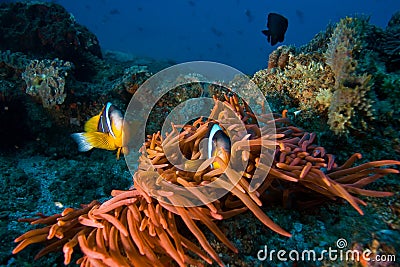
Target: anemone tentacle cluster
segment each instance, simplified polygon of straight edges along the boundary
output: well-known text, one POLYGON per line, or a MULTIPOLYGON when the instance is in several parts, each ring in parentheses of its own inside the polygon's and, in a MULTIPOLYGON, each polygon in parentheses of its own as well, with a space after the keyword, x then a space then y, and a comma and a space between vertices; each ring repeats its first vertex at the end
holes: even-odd
MULTIPOLYGON (((271 220, 261 209, 262 198, 268 190, 279 191, 284 201, 288 201, 293 197, 301 199, 306 198, 311 204, 326 200, 345 199, 362 215, 361 205, 366 205, 364 201, 355 195, 378 197, 391 195, 391 193, 362 189, 368 184, 388 174, 399 173, 397 169, 389 168, 390 165, 400 165, 400 161, 388 160, 374 161, 352 167, 357 159, 361 158, 360 154, 356 153, 340 166, 335 161, 335 157, 316 143, 316 135, 295 127, 285 115, 274 114, 274 120, 259 115, 259 122, 249 108, 237 96, 225 97, 224 110, 217 115, 221 126, 233 132, 230 136, 232 146, 230 158, 234 160, 238 155, 248 163, 240 174, 238 182, 233 183, 231 178, 237 174, 235 169, 229 169, 228 163, 218 156, 204 163, 206 167, 197 172, 182 171, 171 163, 166 155, 169 148, 178 144, 186 159, 195 160, 201 158, 202 154, 199 145, 206 135, 210 125, 215 122, 201 118, 188 125, 174 126, 172 132, 166 136, 156 133, 149 136, 143 147, 138 170, 134 175, 134 187, 126 191, 114 190, 111 199, 101 204, 95 201, 78 209, 66 208, 63 213, 34 219, 24 219, 32 224, 45 224, 43 228, 32 230, 14 240, 19 243, 12 253, 17 253, 32 243, 45 243, 45 247, 37 254, 37 258, 53 251, 63 250, 66 265, 70 262, 73 251, 79 247, 83 255, 77 262, 82 266, 167 266, 174 261, 180 266, 191 264, 198 266, 205 262, 210 264, 214 261, 222 267, 224 264, 199 227, 199 223, 204 224, 217 238, 234 252, 239 252, 218 227, 216 221, 228 218, 249 210, 270 229, 285 236, 291 235, 271 220), (223 197, 211 202, 198 190, 213 182, 229 191, 223 197), (179 186, 181 191, 191 192, 192 199, 200 201, 202 205, 190 205, 190 199, 186 199, 172 190, 165 190, 169 186, 179 186), (254 178, 257 169, 264 170, 265 177, 254 192, 250 187, 250 180, 254 178), (258 126, 261 122, 266 126, 276 125, 275 133, 264 131, 258 126), (270 169, 262 164, 262 158, 271 156, 272 165, 270 169), (235 114, 245 126, 244 131, 237 125, 230 114, 235 114), (260 153, 262 147, 272 151, 271 155, 260 153), (196 244, 185 235, 187 231, 193 234, 196 244), (213 162, 217 162, 220 168, 211 167, 213 162), (156 192, 159 198, 151 198, 156 192), (220 179, 224 174, 229 179, 220 179), (186 205, 172 205, 178 202, 186 205), (187 228, 183 230, 179 223, 187 228)), ((216 104, 211 114, 215 113, 216 107, 222 102, 215 99, 216 104)))

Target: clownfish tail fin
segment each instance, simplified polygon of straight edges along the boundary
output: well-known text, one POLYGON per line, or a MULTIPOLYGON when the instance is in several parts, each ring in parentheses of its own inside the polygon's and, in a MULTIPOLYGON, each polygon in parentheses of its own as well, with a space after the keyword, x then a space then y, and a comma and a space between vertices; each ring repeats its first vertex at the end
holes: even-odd
POLYGON ((91 150, 94 146, 89 142, 85 133, 73 133, 75 134, 71 134, 71 136, 78 145, 78 150, 81 152, 85 152, 91 150))

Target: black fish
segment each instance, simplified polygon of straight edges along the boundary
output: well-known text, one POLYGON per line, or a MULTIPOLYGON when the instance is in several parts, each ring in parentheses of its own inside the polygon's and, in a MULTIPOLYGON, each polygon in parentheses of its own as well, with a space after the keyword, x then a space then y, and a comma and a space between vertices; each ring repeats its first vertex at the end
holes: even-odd
POLYGON ((276 13, 269 13, 268 15, 267 22, 267 26, 268 30, 262 30, 262 33, 267 36, 268 42, 270 42, 272 46, 276 44, 278 42, 283 42, 285 33, 288 27, 288 20, 284 17, 283 16, 276 13))

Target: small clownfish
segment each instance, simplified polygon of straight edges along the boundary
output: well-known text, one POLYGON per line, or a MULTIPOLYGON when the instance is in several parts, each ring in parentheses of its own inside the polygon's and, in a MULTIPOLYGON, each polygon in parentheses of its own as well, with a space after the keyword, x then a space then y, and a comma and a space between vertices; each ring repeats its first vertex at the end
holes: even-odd
POLYGON ((96 148, 110 150, 117 150, 117 158, 118 160, 122 149, 123 118, 122 113, 117 107, 108 102, 103 108, 101 112, 97 115, 91 118, 85 123, 84 128, 85 132, 72 134, 71 137, 75 140, 78 145, 78 151, 85 152, 91 150, 92 148, 96 148))
MULTIPOLYGON (((228 164, 231 151, 231 144, 230 139, 227 135, 218 124, 213 124, 213 125, 210 130, 209 134, 208 145, 208 158, 214 157, 217 156, 223 160, 226 164, 228 164)), ((211 163, 211 167, 215 169, 220 168, 220 164, 216 162, 211 163)))

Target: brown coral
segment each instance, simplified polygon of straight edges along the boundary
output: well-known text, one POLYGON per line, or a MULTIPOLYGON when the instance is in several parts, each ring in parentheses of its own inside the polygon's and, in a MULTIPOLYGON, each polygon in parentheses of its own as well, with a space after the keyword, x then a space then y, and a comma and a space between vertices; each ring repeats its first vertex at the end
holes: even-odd
POLYGON ((271 53, 268 65, 268 69, 257 72, 252 79, 264 93, 274 108, 279 109, 288 109, 292 111, 301 111, 303 121, 317 116, 323 119, 334 133, 338 135, 347 134, 351 130, 363 131, 367 130, 374 118, 375 111, 373 107, 375 96, 372 90, 373 82, 372 76, 365 71, 365 66, 359 66, 360 51, 370 52, 366 38, 366 32, 372 28, 368 23, 368 19, 360 17, 361 18, 343 18, 333 27, 329 25, 326 33, 317 38, 319 40, 323 35, 327 39, 330 33, 330 38, 324 41, 328 44, 320 44, 327 49, 317 49, 313 43, 297 52, 292 48, 282 46, 271 53), (310 52, 311 47, 319 52, 310 52))
POLYGON ((369 120, 373 119, 372 101, 367 95, 371 87, 371 76, 366 74, 359 74, 356 72, 358 63, 356 59, 356 54, 362 49, 364 45, 358 28, 362 27, 367 22, 360 18, 343 18, 336 26, 330 39, 327 50, 324 54, 326 58, 326 62, 332 70, 335 76, 335 82, 331 104, 329 107, 328 122, 331 130, 338 134, 342 134, 346 133, 353 127, 352 122, 356 116, 364 131, 366 128, 365 120, 369 120))
MULTIPOLYGON (((183 171, 178 166, 174 166, 166 156, 171 148, 178 144, 185 157, 192 160, 199 159, 202 153, 199 146, 213 121, 198 119, 191 125, 178 126, 165 138, 158 133, 149 136, 142 150, 139 169, 134 176, 135 187, 128 191, 113 191, 113 198, 102 204, 94 202, 78 210, 67 208, 62 214, 27 220, 34 224, 46 224, 44 228, 32 230, 17 238, 15 242, 20 242, 12 253, 17 253, 30 244, 46 242, 46 246, 36 257, 40 257, 49 252, 63 248, 65 263, 69 263, 73 250, 78 244, 84 256, 77 262, 84 266, 164 266, 175 260, 181 267, 187 264, 200 265, 198 261, 188 256, 190 251, 208 263, 214 259, 219 265, 223 265, 218 255, 211 246, 198 226, 197 220, 205 225, 226 245, 233 251, 238 251, 213 221, 230 217, 250 209, 257 218, 274 231, 289 237, 291 235, 274 223, 261 209, 261 198, 267 190, 280 190, 284 200, 288 200, 289 196, 331 199, 344 198, 361 214, 360 204, 366 203, 352 194, 378 197, 391 195, 391 193, 362 189, 368 184, 390 173, 399 173, 395 169, 379 167, 391 165, 400 165, 400 161, 386 160, 365 163, 355 167, 351 167, 361 155, 356 153, 340 166, 336 164, 334 156, 315 143, 316 135, 293 126, 287 118, 276 115, 272 121, 269 116, 260 115, 258 123, 264 124, 266 128, 259 128, 254 115, 246 105, 242 105, 237 97, 230 97, 225 100, 220 113, 221 102, 217 101, 210 117, 218 116, 219 124, 233 133, 230 137, 232 144, 231 155, 229 164, 220 157, 203 161, 204 169, 195 172, 183 171), (201 189, 211 183, 229 189, 226 195, 212 202, 208 201, 208 196, 201 193, 201 189), (180 218, 199 243, 202 250, 183 235, 183 230, 177 226, 176 217, 180 218), (245 171, 239 175, 237 183, 233 182, 237 176, 236 170, 227 166, 238 160, 246 161, 245 171), (260 183, 256 191, 252 191, 249 184, 255 178, 258 168, 266 177, 260 183), (263 158, 271 156, 272 163, 271 170, 263 164, 263 158), (233 117, 238 117, 244 124, 246 130, 242 130, 233 117), (276 134, 265 130, 276 124, 276 134), (209 166, 215 160, 221 167, 214 169, 209 166), (271 153, 260 153, 262 147, 272 149, 271 153), (189 205, 199 200, 201 206, 189 205), (178 191, 168 190, 175 186, 180 187, 178 191), (150 195, 157 195, 157 199, 153 199, 150 195)), ((172 151, 171 158, 177 155, 172 151)))
POLYGON ((322 115, 327 113, 327 105, 321 103, 316 99, 322 90, 327 90, 331 91, 334 84, 334 76, 330 68, 325 64, 323 55, 319 53, 307 54, 295 54, 293 49, 283 47, 279 49, 290 53, 281 53, 277 50, 271 54, 279 55, 276 62, 269 61, 269 65, 274 66, 272 68, 261 70, 254 74, 252 80, 263 92, 266 96, 268 100, 276 109, 291 108, 301 110, 305 117, 313 116, 315 111, 319 111, 322 115), (280 60, 286 64, 279 63, 280 60))
POLYGON ((275 68, 279 67, 280 69, 284 69, 287 65, 289 62, 289 58, 293 55, 294 51, 294 47, 288 46, 280 46, 269 55, 268 68, 269 69, 275 68))

